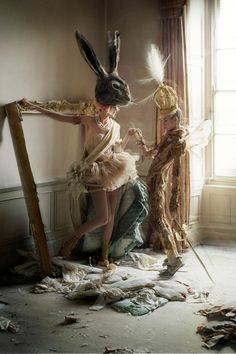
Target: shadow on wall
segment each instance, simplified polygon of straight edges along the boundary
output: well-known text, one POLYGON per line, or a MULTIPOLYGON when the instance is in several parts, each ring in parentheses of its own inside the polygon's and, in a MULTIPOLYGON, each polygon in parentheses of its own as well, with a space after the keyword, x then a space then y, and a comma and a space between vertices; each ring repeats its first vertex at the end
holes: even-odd
POLYGON ((3 138, 2 132, 3 130, 3 126, 6 118, 6 114, 4 106, 0 106, 0 143, 2 142, 3 138))

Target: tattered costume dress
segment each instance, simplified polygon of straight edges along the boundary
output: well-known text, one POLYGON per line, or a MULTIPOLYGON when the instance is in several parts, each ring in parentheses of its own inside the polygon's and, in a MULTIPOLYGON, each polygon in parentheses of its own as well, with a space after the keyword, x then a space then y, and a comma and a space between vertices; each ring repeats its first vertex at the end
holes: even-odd
POLYGON ((186 145, 186 139, 187 131, 183 128, 178 128, 180 129, 171 130, 164 135, 158 147, 157 153, 150 167, 147 180, 149 189, 150 197, 149 226, 149 230, 148 230, 150 246, 154 247, 159 238, 168 257, 178 257, 179 255, 176 243, 176 237, 178 237, 179 230, 174 227, 174 217, 170 217, 170 209, 173 211, 177 211, 179 200, 179 180, 180 174, 181 156, 185 153, 186 145), (166 193, 171 170, 172 172, 172 183, 170 205, 167 202, 166 193))
POLYGON ((128 153, 122 150, 120 135, 120 125, 110 117, 109 120, 109 125, 102 127, 97 117, 94 118, 101 131, 100 133, 95 135, 92 140, 86 141, 83 159, 78 163, 73 163, 69 170, 67 175, 68 179, 70 203, 70 209, 72 221, 75 228, 79 226, 84 221, 85 205, 85 193, 91 189, 96 190, 101 190, 112 191, 120 187, 132 179, 137 179, 137 174, 135 162, 135 157, 128 153))

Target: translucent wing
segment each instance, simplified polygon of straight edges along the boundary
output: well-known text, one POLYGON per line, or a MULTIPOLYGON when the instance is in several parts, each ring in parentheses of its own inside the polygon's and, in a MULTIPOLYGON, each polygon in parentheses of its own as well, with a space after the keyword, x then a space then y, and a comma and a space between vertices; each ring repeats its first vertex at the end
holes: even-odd
POLYGON ((188 137, 186 141, 186 146, 188 150, 191 150, 196 147, 197 148, 202 149, 207 146, 210 136, 212 129, 212 123, 210 119, 202 121, 199 125, 195 126, 197 127, 189 128, 189 133, 188 137))

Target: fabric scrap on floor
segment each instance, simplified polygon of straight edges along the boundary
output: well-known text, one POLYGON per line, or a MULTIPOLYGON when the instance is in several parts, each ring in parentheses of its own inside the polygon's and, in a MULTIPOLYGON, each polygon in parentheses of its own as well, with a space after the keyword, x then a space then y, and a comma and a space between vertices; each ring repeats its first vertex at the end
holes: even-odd
POLYGON ((206 316, 209 322, 205 324, 198 326, 197 331, 202 337, 202 343, 203 347, 210 349, 220 342, 222 343, 228 341, 236 343, 236 306, 215 306, 205 309, 199 310, 198 314, 206 316))
POLYGON ((146 301, 139 296, 136 296, 138 297, 127 299, 123 299, 123 300, 112 303, 111 306, 114 309, 119 312, 128 313, 129 313, 134 316, 139 316, 144 315, 155 310, 157 308, 164 305, 168 302, 168 300, 160 297, 155 300, 151 301, 146 301))
POLYGON ((169 301, 186 301, 188 294, 188 286, 179 282, 174 280, 162 281, 155 276, 155 273, 149 277, 143 275, 143 271, 139 270, 132 273, 132 268, 127 275, 127 270, 121 267, 112 272, 108 272, 99 268, 87 266, 83 267, 80 263, 67 261, 59 259, 58 261, 62 267, 62 272, 63 278, 56 279, 48 277, 44 278, 40 283, 36 285, 32 291, 36 293, 49 292, 51 291, 64 294, 70 300, 75 300, 88 297, 93 297, 96 299, 94 304, 88 308, 94 311, 102 310, 106 304, 111 304, 111 308, 118 310, 121 305, 121 312, 128 312, 136 316, 145 314, 165 304, 169 301))
POLYGON ((139 269, 146 270, 161 270, 163 267, 161 262, 155 257, 142 253, 130 252, 129 254, 134 262, 137 266, 139 269))

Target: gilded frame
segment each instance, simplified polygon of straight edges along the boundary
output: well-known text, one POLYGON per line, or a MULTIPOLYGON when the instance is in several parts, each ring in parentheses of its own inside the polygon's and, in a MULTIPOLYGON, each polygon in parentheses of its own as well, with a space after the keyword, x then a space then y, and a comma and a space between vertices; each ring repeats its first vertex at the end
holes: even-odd
MULTIPOLYGON (((30 109, 23 101, 13 102, 6 105, 5 108, 8 120, 18 167, 28 214, 29 220, 35 244, 39 261, 39 265, 42 276, 51 275, 53 274, 53 269, 47 244, 46 236, 40 210, 36 184, 33 175, 27 151, 24 134, 21 122, 22 122, 24 114, 42 114, 34 110, 30 109)), ((59 112, 64 112, 74 114, 96 115, 97 109, 93 101, 81 101, 77 103, 71 103, 65 100, 60 101, 34 102, 40 106, 47 109, 59 112)))

